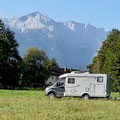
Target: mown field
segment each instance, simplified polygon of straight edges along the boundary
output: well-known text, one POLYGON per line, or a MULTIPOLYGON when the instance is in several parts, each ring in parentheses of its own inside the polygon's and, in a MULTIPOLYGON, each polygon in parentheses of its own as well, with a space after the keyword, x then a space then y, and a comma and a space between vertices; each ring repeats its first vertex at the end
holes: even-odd
MULTIPOLYGON (((0 120, 120 120, 120 101, 109 100, 105 99, 97 99, 85 100, 77 98, 70 98, 54 99, 50 99, 44 96, 44 92, 42 91, 16 91, 0 90, 0 120)), ((115 93, 111 94, 114 96, 116 95, 118 96, 119 95, 115 93)))

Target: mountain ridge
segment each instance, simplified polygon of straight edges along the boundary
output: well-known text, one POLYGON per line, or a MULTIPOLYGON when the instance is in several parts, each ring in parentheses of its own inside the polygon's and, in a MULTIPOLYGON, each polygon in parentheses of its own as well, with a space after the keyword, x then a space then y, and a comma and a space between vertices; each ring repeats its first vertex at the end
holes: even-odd
POLYGON ((13 31, 15 32, 15 36, 20 46, 19 45, 19 50, 21 55, 25 54, 25 51, 30 47, 37 47, 37 48, 46 50, 47 53, 50 58, 55 57, 60 67, 61 67, 83 68, 90 63, 94 55, 99 48, 101 43, 106 39, 107 33, 103 28, 96 28, 96 27, 89 24, 80 23, 73 21, 61 22, 57 22, 47 16, 43 15, 37 11, 23 16, 10 19, 3 19, 3 21, 7 27, 8 27, 13 31))

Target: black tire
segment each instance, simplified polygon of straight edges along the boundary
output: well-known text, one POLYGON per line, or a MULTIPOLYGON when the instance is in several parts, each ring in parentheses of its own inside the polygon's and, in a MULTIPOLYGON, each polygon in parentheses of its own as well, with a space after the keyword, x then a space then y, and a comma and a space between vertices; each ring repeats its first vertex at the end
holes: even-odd
POLYGON ((84 100, 88 100, 89 99, 89 95, 88 94, 84 94, 83 97, 84 100))
POLYGON ((111 99, 109 96, 107 98, 108 100, 111 99))
POLYGON ((55 98, 56 97, 54 93, 52 92, 53 93, 49 93, 48 96, 50 98, 55 98))

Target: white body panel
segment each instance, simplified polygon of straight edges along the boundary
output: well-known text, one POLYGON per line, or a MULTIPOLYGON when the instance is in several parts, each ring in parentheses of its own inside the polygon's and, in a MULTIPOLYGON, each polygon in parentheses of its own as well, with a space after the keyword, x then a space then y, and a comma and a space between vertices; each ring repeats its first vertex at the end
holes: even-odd
POLYGON ((87 94, 90 96, 88 97, 106 97, 110 96, 110 88, 108 88, 108 83, 106 83, 111 81, 108 81, 107 76, 106 74, 90 74, 80 73, 82 74, 78 73, 69 73, 67 74, 62 75, 58 78, 65 78, 65 89, 64 96, 77 96, 82 97, 82 95, 87 94))

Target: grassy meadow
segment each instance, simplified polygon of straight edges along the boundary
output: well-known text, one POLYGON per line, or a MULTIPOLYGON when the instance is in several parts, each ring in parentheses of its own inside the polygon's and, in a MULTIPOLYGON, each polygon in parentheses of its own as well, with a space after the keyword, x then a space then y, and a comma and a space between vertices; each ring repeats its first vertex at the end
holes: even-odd
MULTIPOLYGON (((42 91, 15 91, 9 90, 11 91, 5 90, 0 90, 0 120, 120 120, 120 101, 109 100, 105 99, 97 99, 85 100, 77 98, 70 98, 54 99, 50 99, 44 96, 44 92, 42 91)), ((114 93, 112 93, 112 96, 118 96, 118 94, 114 93)))

